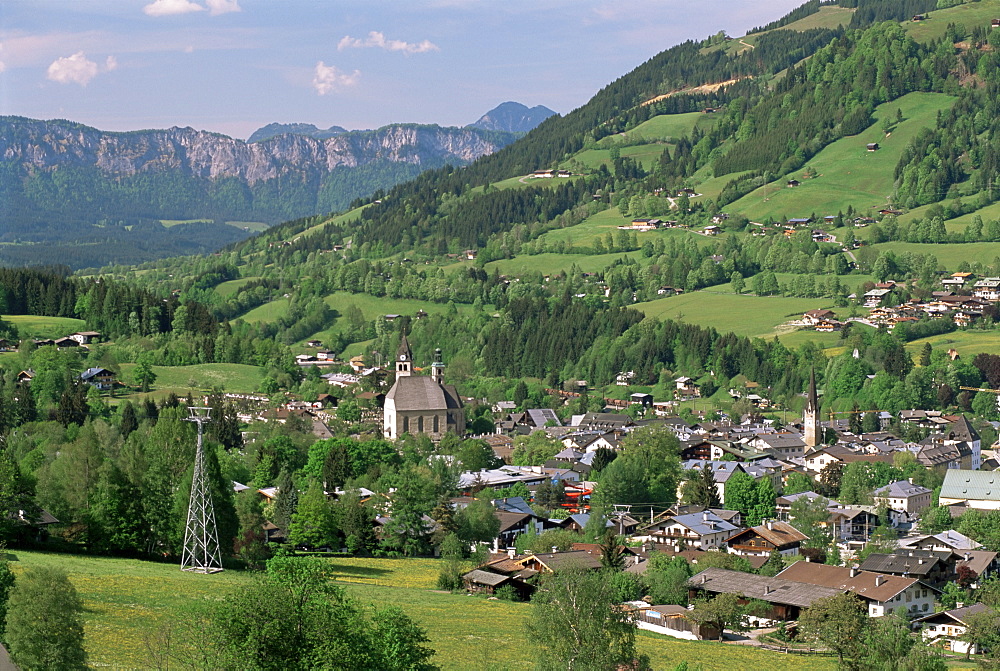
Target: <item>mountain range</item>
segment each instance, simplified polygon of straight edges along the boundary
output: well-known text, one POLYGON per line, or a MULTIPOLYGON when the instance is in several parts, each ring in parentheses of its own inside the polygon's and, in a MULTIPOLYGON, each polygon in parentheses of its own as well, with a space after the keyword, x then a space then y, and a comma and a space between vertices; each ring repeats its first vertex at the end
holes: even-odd
POLYGON ((557 114, 553 110, 541 105, 530 108, 520 103, 508 101, 501 104, 478 119, 467 127, 518 133, 525 133, 531 131, 548 118, 557 114))

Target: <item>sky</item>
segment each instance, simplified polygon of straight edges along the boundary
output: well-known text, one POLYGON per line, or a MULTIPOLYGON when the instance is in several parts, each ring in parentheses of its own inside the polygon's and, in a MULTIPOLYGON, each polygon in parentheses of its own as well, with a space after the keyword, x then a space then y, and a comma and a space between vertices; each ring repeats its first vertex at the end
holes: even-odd
POLYGON ((735 37, 782 16, 804 0, 33 0, 0 0, 0 114, 45 119, 62 118, 113 131, 190 126, 243 139, 267 123, 310 123, 320 127, 375 128, 395 121, 465 126, 505 100, 545 106, 564 114, 584 104, 595 92, 659 52, 688 39, 701 39, 722 30, 735 37))

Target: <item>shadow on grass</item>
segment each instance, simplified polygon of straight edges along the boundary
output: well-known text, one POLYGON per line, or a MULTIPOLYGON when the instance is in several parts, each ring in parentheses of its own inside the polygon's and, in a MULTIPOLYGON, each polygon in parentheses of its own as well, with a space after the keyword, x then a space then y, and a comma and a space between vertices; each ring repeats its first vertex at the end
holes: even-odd
POLYGON ((386 569, 374 567, 343 565, 332 562, 331 565, 337 577, 360 577, 375 578, 391 574, 393 571, 386 569))

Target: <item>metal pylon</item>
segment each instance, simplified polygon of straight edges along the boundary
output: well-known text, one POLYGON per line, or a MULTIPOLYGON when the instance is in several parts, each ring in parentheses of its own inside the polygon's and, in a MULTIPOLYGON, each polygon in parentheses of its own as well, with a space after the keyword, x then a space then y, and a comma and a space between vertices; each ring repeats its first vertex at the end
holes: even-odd
POLYGON ((190 416, 184 421, 192 421, 198 425, 198 434, 193 477, 187 517, 182 555, 182 570, 208 574, 222 571, 221 557, 211 492, 205 466, 203 446, 203 424, 210 421, 210 408, 189 407, 190 416))

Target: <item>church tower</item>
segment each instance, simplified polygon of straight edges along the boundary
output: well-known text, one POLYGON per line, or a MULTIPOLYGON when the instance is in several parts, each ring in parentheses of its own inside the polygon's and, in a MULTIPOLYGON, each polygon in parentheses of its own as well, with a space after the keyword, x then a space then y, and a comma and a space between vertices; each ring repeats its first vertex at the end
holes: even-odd
POLYGON ((810 379, 807 397, 807 403, 804 416, 804 442, 808 448, 815 448, 821 443, 819 416, 819 407, 816 389, 814 368, 810 373, 810 379))
POLYGON ((412 373, 412 364, 413 356, 405 334, 403 333, 396 357, 396 377, 401 377, 410 376, 412 373))
POLYGON ((442 352, 440 348, 436 348, 435 351, 435 357, 431 369, 431 376, 433 380, 439 384, 443 384, 444 380, 443 378, 444 368, 445 367, 442 358, 442 352))

